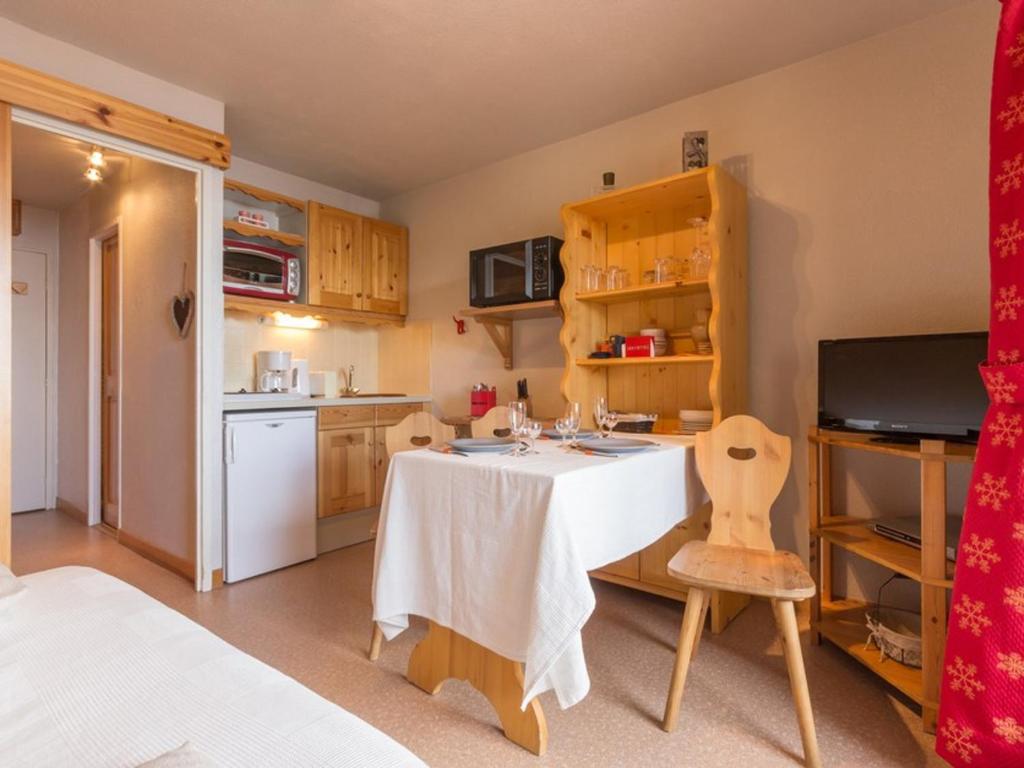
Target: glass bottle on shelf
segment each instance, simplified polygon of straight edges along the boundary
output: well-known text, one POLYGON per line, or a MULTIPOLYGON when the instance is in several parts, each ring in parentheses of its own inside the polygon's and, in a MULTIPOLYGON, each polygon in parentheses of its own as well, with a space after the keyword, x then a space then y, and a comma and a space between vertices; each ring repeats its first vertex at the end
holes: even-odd
POLYGON ((708 220, 703 217, 695 217, 688 220, 695 230, 695 245, 692 251, 690 261, 690 279, 704 279, 709 275, 711 263, 711 250, 708 229, 708 220))

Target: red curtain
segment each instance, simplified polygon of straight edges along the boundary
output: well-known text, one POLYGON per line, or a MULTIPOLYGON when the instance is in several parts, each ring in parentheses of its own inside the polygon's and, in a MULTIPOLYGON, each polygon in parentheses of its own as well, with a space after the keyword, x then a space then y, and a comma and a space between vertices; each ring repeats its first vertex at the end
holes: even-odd
POLYGON ((936 739, 936 751, 955 766, 1024 767, 1024 357, 1024 99, 1024 0, 1004 0, 996 45, 990 121, 990 336, 987 362, 980 367, 990 401, 979 444, 962 530, 953 589, 936 739))

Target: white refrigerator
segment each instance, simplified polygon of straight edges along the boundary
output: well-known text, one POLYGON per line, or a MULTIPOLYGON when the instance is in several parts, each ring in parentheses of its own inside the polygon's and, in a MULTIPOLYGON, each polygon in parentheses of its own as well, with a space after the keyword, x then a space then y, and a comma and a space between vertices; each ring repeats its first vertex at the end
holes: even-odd
POLYGON ((316 557, 316 414, 314 410, 280 410, 230 413, 224 415, 225 493, 225 582, 234 582, 316 557))

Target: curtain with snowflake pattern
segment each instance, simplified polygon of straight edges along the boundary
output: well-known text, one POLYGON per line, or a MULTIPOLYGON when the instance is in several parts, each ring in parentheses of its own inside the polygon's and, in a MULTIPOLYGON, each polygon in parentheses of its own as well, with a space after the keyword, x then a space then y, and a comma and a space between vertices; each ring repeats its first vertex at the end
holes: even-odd
POLYGON ((955 766, 1007 768, 1024 766, 1024 357, 1024 84, 1024 0, 1004 0, 996 47, 992 91, 990 137, 990 253, 991 303, 988 360, 980 369, 991 402, 982 429, 961 536, 953 590, 937 728, 936 751, 955 766))

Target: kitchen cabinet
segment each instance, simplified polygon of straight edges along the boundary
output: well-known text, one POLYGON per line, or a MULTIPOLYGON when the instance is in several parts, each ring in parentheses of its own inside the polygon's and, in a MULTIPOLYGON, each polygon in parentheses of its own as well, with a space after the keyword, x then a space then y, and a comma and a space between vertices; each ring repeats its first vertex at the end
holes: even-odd
POLYGON ((363 217, 346 211, 311 201, 308 207, 307 257, 308 295, 309 304, 335 308, 359 310, 363 308, 363 217))
POLYGON ((374 507, 381 504, 389 462, 386 446, 386 428, 398 423, 409 414, 423 409, 423 403, 398 403, 373 406, 334 406, 319 408, 318 471, 318 517, 323 518, 374 507))
POLYGON ((404 227, 311 201, 308 206, 307 258, 308 298, 311 305, 368 312, 380 315, 404 316, 407 311, 408 277, 408 230, 404 227))
POLYGON ((374 427, 353 427, 327 430, 319 432, 318 449, 318 517, 322 518, 367 508, 375 505, 374 456, 374 427))
POLYGON ((404 227, 374 219, 365 219, 363 229, 364 238, 363 255, 363 309, 374 312, 403 315, 407 313, 408 267, 408 230, 404 227))

